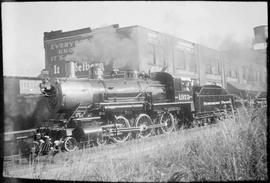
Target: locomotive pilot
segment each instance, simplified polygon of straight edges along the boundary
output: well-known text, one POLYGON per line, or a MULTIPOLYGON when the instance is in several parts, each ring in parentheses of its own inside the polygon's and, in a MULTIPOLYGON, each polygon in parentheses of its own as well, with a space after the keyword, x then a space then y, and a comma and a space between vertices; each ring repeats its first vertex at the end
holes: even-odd
POLYGON ((37 132, 34 136, 34 142, 33 140, 34 147, 33 151, 35 151, 32 153, 39 154, 40 151, 42 146, 43 146, 44 142, 45 142, 42 138, 42 136, 40 132, 37 132))
POLYGON ((37 132, 34 136, 34 142, 33 140, 34 148, 33 150, 35 151, 34 153, 38 154, 42 153, 46 153, 53 148, 50 146, 52 145, 51 142, 51 138, 48 136, 43 135, 39 132, 37 132))
POLYGON ((37 142, 39 144, 43 144, 44 142, 44 140, 43 140, 40 132, 37 132, 34 136, 34 142, 37 142))

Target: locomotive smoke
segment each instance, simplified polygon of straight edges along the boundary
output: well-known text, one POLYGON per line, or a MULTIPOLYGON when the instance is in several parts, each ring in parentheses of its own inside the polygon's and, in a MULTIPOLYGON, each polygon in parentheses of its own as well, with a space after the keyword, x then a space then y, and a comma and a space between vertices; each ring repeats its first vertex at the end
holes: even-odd
POLYGON ((218 49, 225 52, 228 59, 233 60, 240 64, 243 63, 250 63, 250 64, 255 61, 256 56, 256 52, 251 48, 250 49, 251 43, 246 42, 248 41, 239 42, 234 39, 233 40, 233 36, 229 36, 222 41, 218 48, 218 49))
POLYGON ((136 50, 135 43, 134 35, 132 32, 130 38, 125 37, 121 37, 117 33, 114 28, 110 27, 98 32, 93 33, 93 37, 89 40, 84 40, 75 46, 73 54, 66 57, 66 61, 73 60, 77 62, 82 62, 95 63, 99 62, 105 65, 113 63, 116 68, 126 67, 130 69, 134 68, 137 60, 135 53, 136 53, 135 48, 136 50))
POLYGON ((252 43, 251 39, 247 37, 245 40, 239 41, 233 36, 235 35, 229 35, 225 37, 214 36, 206 41, 203 42, 208 42, 212 47, 225 53, 225 57, 226 56, 228 60, 233 60, 234 62, 239 64, 246 63, 253 64, 251 63, 265 64, 260 62, 260 61, 264 59, 258 59, 259 56, 262 56, 262 54, 258 54, 258 52, 252 49, 252 43))
POLYGON ((6 103, 8 104, 4 106, 5 114, 13 114, 9 116, 5 116, 5 131, 10 131, 23 130, 33 128, 35 128, 41 125, 43 121, 44 121, 50 118, 52 114, 49 113, 47 106, 47 101, 46 99, 42 97, 31 101, 31 105, 29 102, 29 106, 25 107, 20 106, 6 103))
MULTIPOLYGON (((149 36, 143 31, 135 31, 131 32, 129 37, 119 34, 112 26, 107 28, 93 32, 92 38, 80 42, 74 49, 73 54, 67 56, 66 61, 72 60, 78 62, 84 62, 93 63, 100 62, 106 65, 114 63, 114 67, 128 69, 137 69, 136 64, 140 58, 140 55, 148 55, 154 53, 149 53, 149 36)), ((225 60, 232 60, 240 65, 243 63, 249 63, 260 62, 261 58, 258 58, 258 53, 251 48, 251 41, 246 39, 245 41, 239 42, 234 38, 234 35, 229 35, 226 37, 222 37, 213 35, 205 38, 200 44, 211 47, 224 52, 225 60)), ((175 40, 170 38, 170 36, 160 36, 160 35, 153 38, 160 46, 161 50, 154 50, 160 59, 156 61, 165 68, 171 64, 168 60, 172 60, 173 55, 172 51, 176 44, 175 40)), ((147 62, 141 62, 141 64, 147 64, 147 62)), ((153 59, 152 56, 148 59, 153 59)), ((142 68, 146 68, 143 65, 142 68)))
MULTIPOLYGON (((161 34, 153 32, 148 33, 148 32, 143 31, 139 31, 138 30, 137 35, 140 39, 138 39, 137 43, 138 47, 140 50, 141 55, 147 56, 151 56, 147 58, 153 61, 153 58, 157 64, 158 62, 158 66, 154 66, 152 65, 149 69, 154 72, 163 70, 164 71, 173 63, 169 61, 174 59, 173 58, 173 49, 174 51, 177 43, 177 40, 173 38, 173 37, 166 34, 161 34), (154 46, 155 44, 159 46, 154 46)), ((142 68, 148 68, 149 66, 148 62, 142 62, 139 64, 143 64, 142 68)))

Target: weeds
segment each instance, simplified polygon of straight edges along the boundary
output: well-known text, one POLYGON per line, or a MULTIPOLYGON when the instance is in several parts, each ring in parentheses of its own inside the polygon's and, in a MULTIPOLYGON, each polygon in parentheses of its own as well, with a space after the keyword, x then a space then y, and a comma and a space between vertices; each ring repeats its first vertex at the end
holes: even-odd
MULTIPOLYGON (((267 122, 265 109, 259 110, 252 113, 246 109, 239 109, 236 120, 230 119, 219 122, 217 126, 202 129, 198 128, 190 130, 181 130, 175 133, 168 135, 155 136, 151 138, 135 140, 122 144, 111 145, 104 147, 97 147, 76 152, 59 154, 55 156, 54 164, 46 163, 41 163, 33 164, 29 167, 30 177, 41 179, 72 180, 97 181, 151 182, 184 181, 209 181, 254 180, 268 180, 267 171, 266 132, 267 122)), ((11 171, 6 170, 6 176, 11 176, 11 171)), ((18 174, 12 176, 21 177, 18 174)))

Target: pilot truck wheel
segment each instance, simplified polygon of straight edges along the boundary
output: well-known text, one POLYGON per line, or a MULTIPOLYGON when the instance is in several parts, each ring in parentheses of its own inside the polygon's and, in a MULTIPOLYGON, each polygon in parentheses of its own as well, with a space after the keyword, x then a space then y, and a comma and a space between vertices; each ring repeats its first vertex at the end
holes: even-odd
POLYGON ((65 151, 70 152, 74 151, 78 149, 78 145, 77 140, 73 137, 68 137, 64 140, 63 145, 63 147, 65 151))

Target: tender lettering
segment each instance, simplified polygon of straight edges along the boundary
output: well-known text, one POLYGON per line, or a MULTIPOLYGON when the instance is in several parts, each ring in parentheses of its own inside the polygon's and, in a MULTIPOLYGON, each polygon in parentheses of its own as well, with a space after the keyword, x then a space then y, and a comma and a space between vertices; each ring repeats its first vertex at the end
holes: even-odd
POLYGON ((218 102, 204 102, 203 105, 219 105, 220 104, 219 100, 218 102))
POLYGON ((231 104, 231 102, 229 99, 228 101, 224 101, 210 102, 203 102, 203 105, 206 105, 204 106, 209 105, 213 105, 226 104, 231 104))

